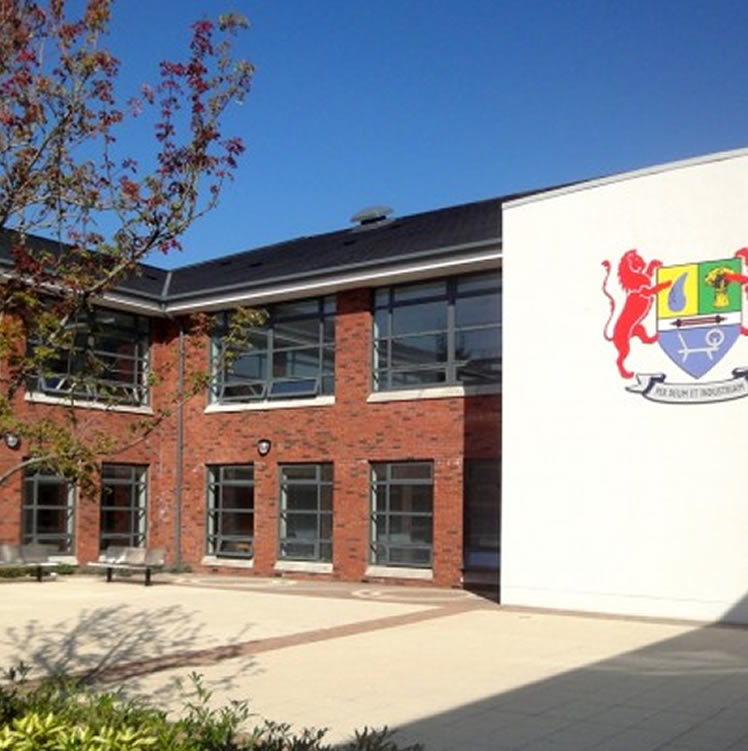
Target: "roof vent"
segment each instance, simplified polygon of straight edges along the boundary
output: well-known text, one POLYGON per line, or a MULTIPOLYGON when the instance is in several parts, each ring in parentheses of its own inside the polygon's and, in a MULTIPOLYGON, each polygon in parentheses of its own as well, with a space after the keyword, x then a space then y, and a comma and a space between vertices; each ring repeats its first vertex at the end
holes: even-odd
POLYGON ((351 217, 351 222, 356 223, 361 227, 375 226, 388 221, 389 215, 393 212, 392 208, 384 206, 367 207, 359 211, 351 217))

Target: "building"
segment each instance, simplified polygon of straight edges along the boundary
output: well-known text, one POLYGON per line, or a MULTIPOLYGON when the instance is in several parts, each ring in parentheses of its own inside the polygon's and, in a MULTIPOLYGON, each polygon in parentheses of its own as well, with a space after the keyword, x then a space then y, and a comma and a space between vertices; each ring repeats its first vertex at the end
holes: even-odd
MULTIPOLYGON (((352 228, 232 255, 170 272, 148 267, 107 296, 91 321, 78 322, 83 340, 112 361, 107 378, 74 394, 90 430, 102 429, 127 438, 129 425, 171 400, 193 371, 211 370, 211 387, 183 404, 145 440, 137 440, 102 464, 100 499, 86 499, 59 478, 40 471, 15 474, 1 490, 0 540, 45 543, 69 560, 85 564, 112 543, 166 547, 169 562, 206 570, 265 575, 316 575, 352 580, 375 579, 428 581, 440 586, 460 586, 464 568, 481 570, 495 585, 498 569, 501 342, 501 198, 391 220, 386 211, 364 212, 352 228), (221 329, 238 304, 266 310, 268 319, 251 333, 251 350, 240 352, 229 368, 222 357, 221 329), (189 316, 199 312, 216 314, 217 328, 213 337, 189 327, 189 316), (103 389, 115 398, 116 406, 102 409, 103 389), (160 382, 149 386, 149 370, 160 374, 160 382)), ((18 399, 17 409, 28 415, 52 415, 70 395, 75 358, 67 358, 37 378, 18 399)), ((2 448, 1 470, 6 470, 24 456, 21 449, 2 448)))
MULTIPOLYGON (((19 474, 0 491, 0 540, 48 541, 80 563, 94 559, 108 543, 148 544, 167 548, 170 562, 212 571, 461 585, 481 575, 500 588, 500 602, 513 605, 748 624, 748 511, 742 479, 744 427, 748 413, 748 302, 748 150, 739 150, 561 187, 391 219, 385 211, 363 212, 353 228, 233 255, 170 272, 149 268, 105 300, 100 315, 101 345, 127 360, 120 373, 121 405, 115 410, 96 410, 96 393, 79 395, 90 423, 124 434, 129 423, 175 393, 179 379, 212 365, 212 387, 192 398, 153 434, 104 463, 100 501, 84 501, 56 477, 19 474), (194 332, 184 322, 194 312, 224 313, 240 303, 267 309, 269 317, 228 371, 222 365, 220 328, 213 337, 194 332), (150 367, 167 374, 160 384, 146 389, 145 374, 150 367)), ((17 409, 46 415, 66 393, 65 372, 38 380, 18 401, 17 409)), ((2 448, 0 470, 7 469, 23 452, 2 448)))

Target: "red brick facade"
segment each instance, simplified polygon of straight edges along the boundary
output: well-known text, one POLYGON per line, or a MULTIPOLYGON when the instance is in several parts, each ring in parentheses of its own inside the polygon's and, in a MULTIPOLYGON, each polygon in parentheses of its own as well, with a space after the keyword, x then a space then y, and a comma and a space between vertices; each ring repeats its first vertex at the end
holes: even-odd
MULTIPOLYGON (((494 458, 500 455, 500 395, 367 402, 371 392, 371 334, 370 291, 363 289, 337 293, 334 405, 207 412, 207 395, 194 397, 184 406, 181 562, 199 569, 206 550, 206 464, 253 464, 255 472, 255 551, 252 575, 273 575, 278 546, 279 464, 299 462, 332 462, 334 466, 333 527, 333 577, 348 580, 365 579, 369 556, 370 514, 369 462, 376 461, 432 460, 434 469, 434 525, 433 582, 443 586, 459 586, 463 559, 463 465, 465 458, 494 458), (270 438, 273 447, 267 457, 259 457, 256 446, 259 438, 270 438)), ((170 564, 177 559, 175 545, 177 462, 177 420, 172 416, 146 440, 111 458, 111 462, 148 464, 148 545, 166 547, 170 564)), ((154 320, 152 350, 153 371, 165 373, 162 382, 153 389, 153 404, 163 403, 176 390, 177 326, 154 320)), ((79 563, 97 558, 99 521, 97 500, 77 499, 74 549, 79 563)), ((16 542, 20 539, 22 475, 18 472, 0 491, 0 541, 16 542)), ((83 418, 125 436, 133 414, 80 410, 83 418)), ((209 342, 204 338, 187 341, 187 370, 205 370, 209 355, 209 342)), ((58 410, 52 405, 29 404, 20 396, 17 409, 40 414, 58 410)), ((0 448, 0 472, 9 469, 23 454, 0 448)))

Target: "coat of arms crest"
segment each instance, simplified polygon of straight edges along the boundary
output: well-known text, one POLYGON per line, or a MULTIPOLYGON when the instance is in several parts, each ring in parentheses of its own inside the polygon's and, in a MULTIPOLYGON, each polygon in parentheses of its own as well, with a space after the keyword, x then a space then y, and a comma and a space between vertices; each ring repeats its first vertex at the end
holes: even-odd
POLYGON ((609 261, 602 262, 607 271, 602 290, 610 301, 611 311, 604 333, 605 338, 614 344, 618 353, 617 364, 620 375, 628 380, 636 375, 626 365, 632 337, 646 344, 657 343, 670 360, 697 383, 666 383, 664 373, 636 374, 637 383, 628 387, 629 391, 640 393, 650 400, 671 403, 696 403, 748 397, 748 369, 735 368, 731 379, 709 384, 697 382, 724 358, 742 334, 748 334, 748 329, 743 324, 744 285, 748 285, 748 275, 743 273, 743 266, 748 263, 748 248, 742 248, 731 258, 667 265, 656 259, 646 263, 636 249, 623 254, 618 264, 618 279, 625 294, 624 302, 610 332, 609 328, 615 316, 616 303, 607 287, 612 268, 609 261), (653 308, 655 323, 651 334, 646 327, 653 308))

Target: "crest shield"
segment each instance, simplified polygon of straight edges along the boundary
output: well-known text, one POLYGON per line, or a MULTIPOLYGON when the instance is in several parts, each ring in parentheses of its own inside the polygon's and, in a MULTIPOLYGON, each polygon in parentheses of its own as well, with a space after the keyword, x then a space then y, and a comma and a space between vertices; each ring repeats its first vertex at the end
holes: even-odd
POLYGON ((663 350, 676 365, 696 380, 711 370, 731 348, 740 335, 742 320, 742 285, 734 281, 741 273, 741 258, 717 260, 661 267, 657 269, 657 283, 671 282, 669 287, 658 292, 656 303, 658 342, 663 350))

